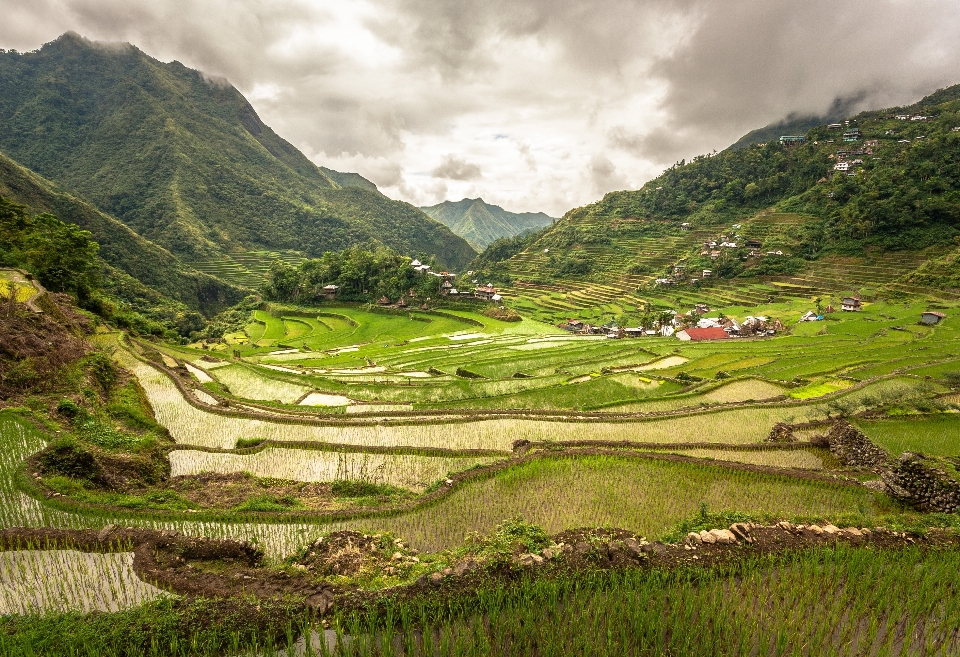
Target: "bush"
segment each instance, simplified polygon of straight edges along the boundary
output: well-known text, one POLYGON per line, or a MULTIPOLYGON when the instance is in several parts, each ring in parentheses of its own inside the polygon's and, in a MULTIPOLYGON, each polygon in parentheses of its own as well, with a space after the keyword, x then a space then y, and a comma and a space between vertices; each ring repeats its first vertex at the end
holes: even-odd
POLYGON ((71 400, 63 399, 58 404, 56 409, 59 414, 71 419, 77 417, 81 412, 81 408, 71 400))
POLYGON ((395 487, 387 484, 379 484, 371 481, 351 480, 337 480, 331 483, 331 492, 335 497, 350 498, 381 496, 388 496, 394 494, 399 490, 395 487))
POLYGON ((484 310, 483 315, 492 318, 502 321, 511 322, 517 322, 522 321, 522 317, 515 310, 501 306, 492 305, 484 310))

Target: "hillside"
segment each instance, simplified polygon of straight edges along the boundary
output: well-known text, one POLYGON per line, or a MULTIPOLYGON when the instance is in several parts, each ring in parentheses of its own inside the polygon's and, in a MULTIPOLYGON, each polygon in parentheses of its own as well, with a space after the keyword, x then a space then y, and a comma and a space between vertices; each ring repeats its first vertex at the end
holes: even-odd
MULTIPOLYGON (((20 204, 27 206, 32 213, 48 212, 67 222, 73 223, 90 232, 93 239, 100 245, 99 254, 105 262, 160 294, 183 303, 188 307, 210 316, 240 300, 244 294, 240 289, 188 267, 179 261, 167 250, 141 237, 119 221, 99 211, 77 198, 60 190, 55 184, 24 168, 0 152, 0 194, 20 204)), ((129 281, 123 288, 131 288, 129 281)))
POLYGON ((0 151, 113 217, 185 261, 203 261, 257 249, 297 251, 309 256, 360 244, 381 243, 413 256, 435 255, 451 268, 466 264, 475 254, 468 244, 409 204, 391 201, 349 173, 335 176, 351 186, 338 184, 262 122, 245 98, 231 85, 209 79, 177 62, 161 63, 129 45, 104 47, 68 33, 34 53, 0 52, 0 151))
POLYGON ((931 299, 951 299, 960 296, 955 277, 933 275, 931 267, 913 272, 931 258, 948 270, 960 236, 960 130, 960 85, 939 91, 911 106, 859 113, 837 130, 821 124, 807 131, 803 144, 780 144, 779 139, 680 162, 638 190, 610 192, 599 202, 572 210, 519 253, 485 268, 491 279, 516 281, 515 300, 548 319, 603 306, 608 314, 652 303, 667 308, 692 300, 749 305, 784 296, 805 297, 825 293, 918 295, 931 299), (656 279, 668 280, 667 286, 653 284, 656 279), (684 266, 678 280, 674 265, 684 266), (859 130, 844 139, 845 130, 859 130))
POLYGON ((507 211, 498 206, 485 203, 481 198, 473 199, 466 198, 458 202, 448 201, 432 206, 419 208, 426 214, 449 227, 454 233, 464 238, 480 252, 496 239, 511 237, 550 225, 555 219, 541 212, 535 213, 515 213, 507 211))

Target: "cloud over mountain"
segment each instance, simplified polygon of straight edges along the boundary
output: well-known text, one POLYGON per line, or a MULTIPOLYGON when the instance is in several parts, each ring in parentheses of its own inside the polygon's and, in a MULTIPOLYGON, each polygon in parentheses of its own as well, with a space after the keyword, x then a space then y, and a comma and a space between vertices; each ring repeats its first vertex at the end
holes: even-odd
POLYGON ((951 0, 810 0, 801 4, 760 0, 600 0, 588 3, 567 0, 491 0, 481 3, 458 0, 363 0, 356 2, 277 0, 267 3, 248 0, 0 0, 0 47, 32 49, 68 30, 102 41, 129 41, 152 55, 203 70, 212 79, 223 76, 249 97, 264 120, 323 166, 356 170, 376 182, 385 193, 421 205, 444 200, 436 195, 477 196, 518 209, 558 213, 596 198, 605 185, 637 186, 677 159, 725 147, 749 130, 794 113, 822 113, 838 100, 859 99, 859 107, 904 103, 956 80, 960 62, 960 14, 951 0), (451 153, 470 166, 447 173, 444 157, 451 153))

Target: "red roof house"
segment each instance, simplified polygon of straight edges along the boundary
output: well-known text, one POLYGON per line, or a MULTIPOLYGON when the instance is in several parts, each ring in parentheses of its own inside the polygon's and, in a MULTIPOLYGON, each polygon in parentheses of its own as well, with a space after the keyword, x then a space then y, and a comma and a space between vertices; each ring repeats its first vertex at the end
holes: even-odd
POLYGON ((720 339, 725 339, 729 337, 726 331, 720 327, 712 327, 710 328, 689 328, 677 333, 678 339, 686 341, 696 341, 720 339))

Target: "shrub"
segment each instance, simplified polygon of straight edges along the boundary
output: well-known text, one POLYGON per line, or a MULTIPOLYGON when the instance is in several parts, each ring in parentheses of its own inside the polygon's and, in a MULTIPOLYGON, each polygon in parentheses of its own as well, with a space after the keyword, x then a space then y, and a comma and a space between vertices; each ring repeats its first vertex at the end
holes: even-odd
POLYGON ((59 414, 72 419, 78 416, 81 412, 81 408, 71 400, 67 399, 63 399, 58 404, 56 409, 59 414))

